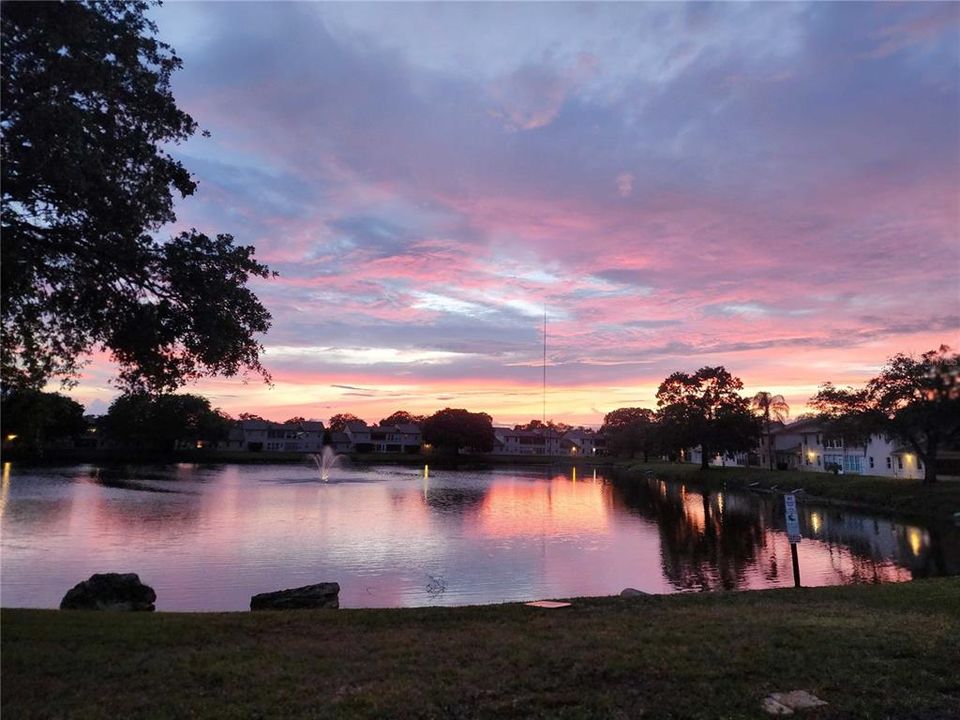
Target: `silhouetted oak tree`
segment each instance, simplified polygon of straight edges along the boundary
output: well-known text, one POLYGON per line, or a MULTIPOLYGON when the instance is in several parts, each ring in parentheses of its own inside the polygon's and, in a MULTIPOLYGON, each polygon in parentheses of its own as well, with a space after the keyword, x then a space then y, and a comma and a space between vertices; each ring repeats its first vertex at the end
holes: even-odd
POLYGON ((863 389, 838 388, 829 383, 825 384, 811 401, 832 432, 844 437, 853 444, 864 445, 870 434, 877 433, 904 443, 924 462, 924 483, 934 483, 937 478, 939 453, 944 449, 960 444, 960 356, 944 345, 916 357, 902 353, 890 358, 877 377, 870 380, 863 389))
POLYGON ((26 388, 5 388, 0 396, 0 421, 3 437, 16 436, 11 447, 34 453, 41 453, 45 443, 62 439, 80 437, 86 430, 83 405, 59 393, 48 393, 26 388))
POLYGON ((232 422, 230 418, 219 411, 211 408, 209 400, 201 396, 193 394, 171 394, 155 396, 142 393, 121 395, 113 402, 100 424, 109 438, 126 447, 142 450, 163 451, 173 450, 177 442, 216 441, 224 439, 228 436, 232 422))
POLYGON ((361 419, 354 415, 349 413, 340 413, 329 418, 327 426, 330 431, 335 432, 343 432, 349 422, 363 422, 361 419))
POLYGON ((424 442, 432 445, 451 453, 456 453, 462 448, 468 448, 478 452, 490 452, 494 445, 494 433, 491 416, 485 413, 471 413, 464 409, 456 409, 446 408, 425 419, 421 427, 424 442))
POLYGON ((655 412, 646 408, 620 408, 605 415, 601 432, 607 439, 609 451, 614 454, 632 457, 637 451, 642 451, 644 462, 648 462, 650 454, 658 449, 658 418, 655 412))
POLYGON ((743 386, 740 379, 731 375, 723 366, 703 368, 692 374, 677 371, 663 381, 656 395, 660 409, 660 423, 663 440, 675 449, 700 445, 702 453, 701 468, 709 468, 709 460, 714 454, 747 451, 755 447, 759 434, 759 421, 751 414, 749 401, 738 394, 743 386))
POLYGON ((174 219, 174 193, 190 196, 197 187, 187 170, 164 147, 188 139, 198 129, 192 117, 178 108, 170 90, 171 75, 182 63, 169 46, 155 38, 156 26, 145 16, 148 2, 4 2, 2 13, 2 275, 2 381, 7 386, 38 387, 51 377, 71 378, 86 352, 103 348, 119 363, 121 384, 133 390, 167 391, 199 376, 250 371, 268 377, 258 358, 262 348, 255 337, 269 328, 271 316, 246 285, 251 276, 268 277, 269 269, 254 259, 254 248, 235 245, 231 235, 208 236, 193 229, 164 242, 154 234, 174 219))
POLYGON ((404 424, 419 424, 423 422, 425 416, 413 414, 407 411, 399 410, 385 418, 380 420, 379 424, 381 427, 386 426, 404 424))

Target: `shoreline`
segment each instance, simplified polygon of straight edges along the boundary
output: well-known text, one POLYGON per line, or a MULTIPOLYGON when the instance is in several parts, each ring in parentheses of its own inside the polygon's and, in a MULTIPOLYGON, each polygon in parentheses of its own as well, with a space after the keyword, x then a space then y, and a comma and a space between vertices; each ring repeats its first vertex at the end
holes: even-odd
POLYGON ((960 480, 942 480, 927 486, 919 479, 890 478, 873 476, 770 470, 759 468, 732 468, 711 467, 707 472, 692 464, 666 463, 649 463, 621 461, 613 467, 614 482, 631 482, 652 476, 666 481, 687 482, 706 489, 747 491, 777 495, 800 491, 800 500, 854 510, 861 510, 890 517, 916 519, 940 524, 953 522, 960 509, 960 480))
MULTIPOLYGON (((703 472, 698 465, 662 461, 646 462, 607 456, 589 457, 518 455, 411 455, 371 454, 340 455, 348 464, 364 467, 379 465, 416 466, 428 465, 435 470, 478 470, 501 467, 534 468, 568 467, 605 469, 613 483, 629 483, 652 475, 667 481, 689 482, 706 489, 728 489, 780 495, 799 490, 801 499, 835 507, 866 511, 884 516, 952 524, 960 511, 960 479, 942 479, 930 486, 917 479, 775 470, 761 468, 715 467, 703 472)), ((120 466, 189 464, 208 465, 290 465, 311 463, 311 454, 278 452, 264 453, 201 450, 159 454, 119 454, 114 451, 72 451, 59 454, 50 454, 42 458, 19 458, 4 454, 3 463, 14 462, 30 468, 93 464, 120 466)))

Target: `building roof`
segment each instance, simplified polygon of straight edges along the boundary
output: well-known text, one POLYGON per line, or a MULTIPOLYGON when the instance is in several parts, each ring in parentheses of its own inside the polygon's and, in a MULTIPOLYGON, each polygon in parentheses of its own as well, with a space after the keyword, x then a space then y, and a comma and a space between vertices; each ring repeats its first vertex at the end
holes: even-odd
POLYGON ((823 430, 822 423, 818 418, 807 418, 809 419, 799 420, 784 426, 776 432, 780 434, 805 433, 821 432, 823 430))

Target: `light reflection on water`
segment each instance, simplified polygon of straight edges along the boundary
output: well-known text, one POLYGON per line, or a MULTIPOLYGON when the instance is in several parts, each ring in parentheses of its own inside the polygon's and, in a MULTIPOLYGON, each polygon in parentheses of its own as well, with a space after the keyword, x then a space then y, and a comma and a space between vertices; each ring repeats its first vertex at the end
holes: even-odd
MULTIPOLYGON (((56 607, 67 589, 96 571, 135 572, 156 589, 161 610, 246 610, 251 594, 329 580, 340 582, 342 607, 470 604, 616 593, 628 585, 649 592, 775 587, 792 585, 789 545, 784 534, 782 499, 748 493, 700 491, 690 486, 651 479, 620 485, 609 483, 599 471, 497 469, 474 472, 392 467, 338 469, 329 482, 319 482, 315 469, 306 465, 204 466, 187 465, 117 469, 85 467, 32 470, 4 465, 2 488, 2 555, 0 601, 4 606, 56 607)), ((960 573, 960 533, 953 527, 923 527, 800 501, 804 540, 799 547, 803 585, 909 580, 913 577, 960 573)))

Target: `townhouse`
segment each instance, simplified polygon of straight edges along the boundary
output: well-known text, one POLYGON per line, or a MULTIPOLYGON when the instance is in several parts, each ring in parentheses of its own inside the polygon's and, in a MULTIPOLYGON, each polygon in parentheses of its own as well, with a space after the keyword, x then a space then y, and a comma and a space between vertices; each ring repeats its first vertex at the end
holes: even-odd
POLYGON ((494 437, 495 435, 493 454, 504 455, 537 455, 556 456, 569 453, 561 453, 561 434, 551 429, 524 430, 501 427, 494 427, 494 437))
POLYGON ((923 463, 915 453, 897 441, 888 439, 880 435, 871 435, 865 445, 848 445, 843 438, 825 432, 823 425, 814 419, 796 423, 784 429, 789 431, 788 440, 784 440, 784 456, 793 456, 791 466, 802 471, 815 472, 842 472, 846 474, 858 474, 905 478, 922 478, 924 474, 923 463), (799 443, 794 445, 794 438, 799 436, 799 443))
MULTIPOLYGON (((742 467, 755 466, 769 469, 772 452, 775 468, 783 470, 797 470, 805 472, 831 472, 905 478, 922 478, 924 474, 923 463, 917 455, 902 444, 879 435, 872 435, 865 445, 850 445, 841 437, 828 433, 821 422, 810 418, 787 425, 780 423, 772 424, 769 436, 762 434, 755 452, 717 455, 709 461, 711 466, 742 467)), ((685 449, 682 455, 683 462, 700 464, 701 459, 700 447, 685 449)))

